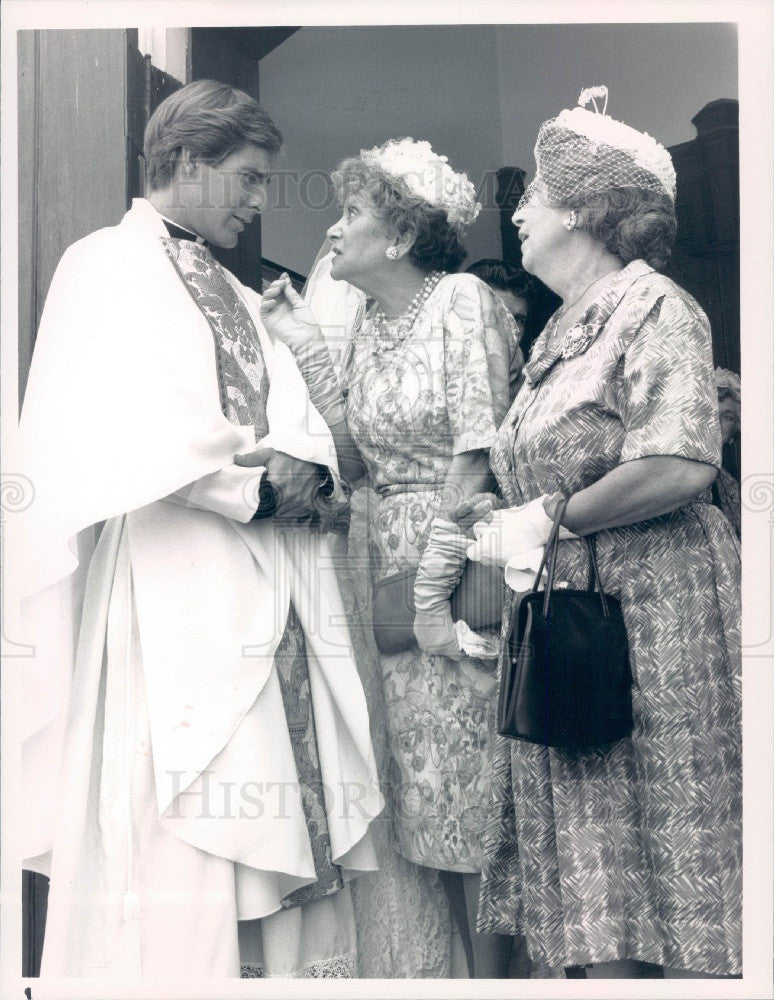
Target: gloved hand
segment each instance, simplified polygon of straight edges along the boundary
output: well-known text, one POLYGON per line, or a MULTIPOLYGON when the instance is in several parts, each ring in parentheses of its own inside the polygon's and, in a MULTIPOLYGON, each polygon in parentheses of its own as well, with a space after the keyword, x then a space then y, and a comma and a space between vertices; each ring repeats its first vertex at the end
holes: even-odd
POLYGON ((288 274, 284 274, 263 291, 261 303, 261 317, 266 328, 289 348, 306 383, 310 398, 315 407, 331 427, 345 419, 344 401, 339 381, 335 371, 328 347, 312 311, 293 287, 288 274))
MULTIPOLYGON (((477 540, 467 548, 467 558, 489 565, 511 566, 523 561, 525 566, 531 566, 534 561, 534 555, 547 543, 552 527, 552 521, 546 514, 543 504, 547 494, 521 506, 494 511, 486 519, 476 522, 472 527, 477 540)), ((567 528, 560 528, 559 540, 577 538, 567 528)))
POLYGON ((415 607, 414 632, 419 646, 426 651, 459 660, 464 656, 457 638, 457 633, 453 624, 449 599, 459 582, 467 559, 465 553, 468 543, 466 536, 454 523, 436 517, 432 524, 429 538, 418 568, 414 589, 415 607))

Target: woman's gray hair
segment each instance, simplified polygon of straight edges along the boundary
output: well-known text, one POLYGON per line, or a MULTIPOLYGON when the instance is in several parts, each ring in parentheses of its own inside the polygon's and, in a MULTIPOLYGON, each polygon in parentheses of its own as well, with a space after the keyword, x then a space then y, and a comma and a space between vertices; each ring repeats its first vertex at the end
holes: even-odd
POLYGON ((719 367, 715 368, 715 378, 719 403, 729 399, 733 401, 736 405, 738 413, 741 411, 741 384, 740 377, 735 373, 729 370, 719 367))
POLYGON ((663 268, 668 260, 674 243, 677 225, 673 202, 667 195, 635 187, 612 188, 582 195, 563 207, 574 209, 578 215, 577 227, 601 242, 609 252, 617 256, 626 264, 636 259, 642 259, 656 269, 663 268))

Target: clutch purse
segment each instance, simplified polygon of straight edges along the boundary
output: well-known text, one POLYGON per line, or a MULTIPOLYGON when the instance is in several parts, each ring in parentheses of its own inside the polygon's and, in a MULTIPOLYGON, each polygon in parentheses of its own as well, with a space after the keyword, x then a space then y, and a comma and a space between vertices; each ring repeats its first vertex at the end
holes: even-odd
MULTIPOLYGON (((413 628, 415 614, 414 597, 414 585, 417 569, 410 568, 385 577, 374 590, 372 615, 374 636, 379 652, 386 655, 401 652, 416 644, 413 628)), ((474 630, 501 625, 503 609, 503 572, 501 568, 468 561, 459 584, 451 596, 452 617, 456 621, 462 619, 474 630)))
POLYGON ((588 589, 554 588, 559 526, 567 501, 559 507, 532 590, 523 595, 515 611, 505 647, 498 703, 497 731, 504 736, 546 746, 576 751, 604 746, 629 735, 633 728, 631 689, 632 682, 627 635, 619 600, 603 592, 598 570, 593 536, 585 539, 589 557, 588 589), (549 562, 548 579, 544 593, 537 590, 547 558, 549 562))

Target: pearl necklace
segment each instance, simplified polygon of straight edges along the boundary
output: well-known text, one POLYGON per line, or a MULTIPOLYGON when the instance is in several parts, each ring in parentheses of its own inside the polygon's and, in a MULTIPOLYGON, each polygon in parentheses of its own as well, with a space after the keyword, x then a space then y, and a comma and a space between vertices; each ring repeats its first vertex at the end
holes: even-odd
POLYGON ((374 312, 371 318, 372 333, 381 339, 390 340, 399 340, 406 336, 411 329, 420 311, 436 286, 446 272, 442 271, 434 271, 425 276, 421 287, 412 300, 408 308, 399 316, 392 320, 388 320, 383 310, 379 309, 374 312))

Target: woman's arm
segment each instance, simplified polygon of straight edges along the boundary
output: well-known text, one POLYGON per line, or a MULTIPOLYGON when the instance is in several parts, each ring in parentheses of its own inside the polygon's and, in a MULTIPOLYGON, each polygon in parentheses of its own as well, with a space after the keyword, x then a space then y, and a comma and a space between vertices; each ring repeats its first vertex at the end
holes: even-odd
POLYGON ((358 448, 350 434, 346 420, 344 419, 337 423, 329 426, 335 445, 340 474, 349 484, 354 484, 363 477, 367 475, 367 468, 364 463, 358 448))
POLYGON ((267 329, 290 349, 305 381, 312 401, 328 425, 334 440, 340 473, 349 483, 354 483, 368 472, 349 432, 344 413, 344 400, 327 344, 312 312, 292 286, 288 277, 284 275, 263 292, 260 309, 262 320, 267 329))
MULTIPOLYGON (((573 495, 569 501, 561 524, 577 535, 584 535, 609 528, 632 524, 662 515, 677 509, 692 501, 711 485, 717 474, 717 469, 711 464, 675 456, 649 456, 623 463, 608 473, 595 483, 573 495)), ((552 496, 543 501, 547 516, 553 520, 558 502, 558 496, 552 496)))
MULTIPOLYGON (((562 524, 580 536, 611 527, 624 526, 666 514, 694 500, 714 481, 720 461, 720 438, 712 363, 711 337, 708 321, 695 302, 677 289, 658 296, 624 354, 618 395, 624 432, 619 465, 593 484, 571 497, 562 524)), ((546 510, 549 517, 555 512, 554 504, 546 510)))
POLYGON ((475 450, 464 452, 454 456, 446 476, 437 516, 452 521, 456 521, 455 511, 460 503, 476 494, 485 493, 492 488, 493 479, 489 464, 488 450, 475 450))

